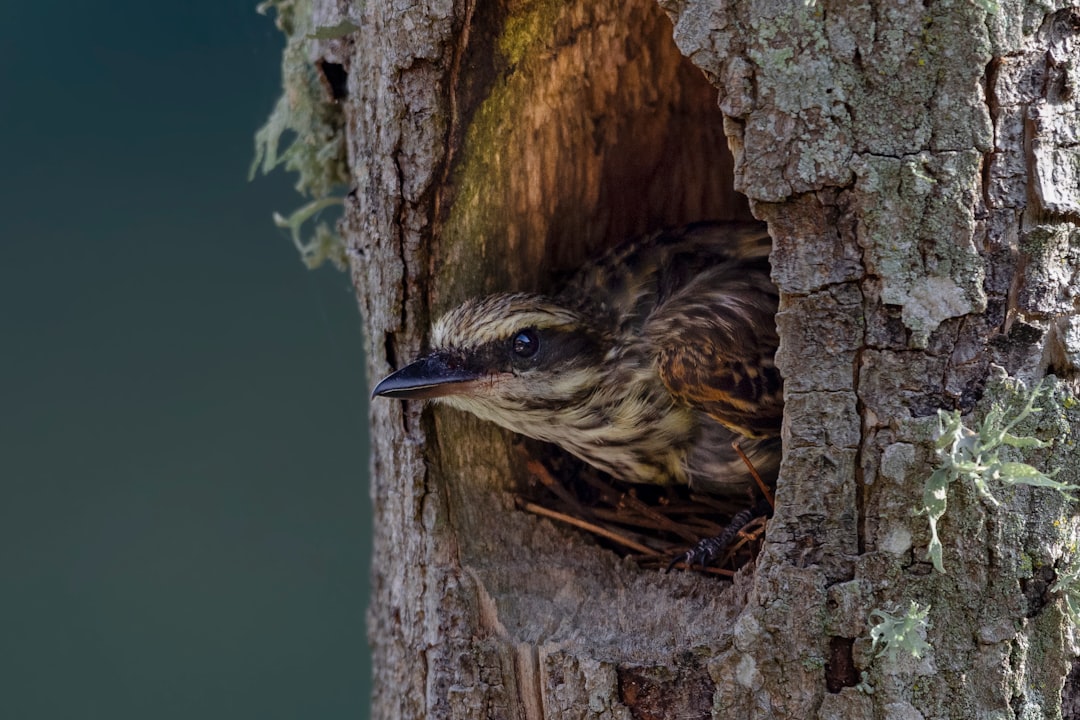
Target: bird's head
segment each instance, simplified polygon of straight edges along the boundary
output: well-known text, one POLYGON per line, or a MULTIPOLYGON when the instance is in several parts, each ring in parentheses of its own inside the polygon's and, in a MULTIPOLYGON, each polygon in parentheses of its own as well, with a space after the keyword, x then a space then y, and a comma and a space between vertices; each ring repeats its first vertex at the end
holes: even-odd
POLYGON ((435 399, 522 433, 538 437, 537 425, 583 405, 597 384, 609 341, 585 315, 561 306, 545 296, 530 294, 501 294, 468 301, 442 317, 432 328, 432 351, 383 379, 374 389, 372 395, 404 399, 435 399))

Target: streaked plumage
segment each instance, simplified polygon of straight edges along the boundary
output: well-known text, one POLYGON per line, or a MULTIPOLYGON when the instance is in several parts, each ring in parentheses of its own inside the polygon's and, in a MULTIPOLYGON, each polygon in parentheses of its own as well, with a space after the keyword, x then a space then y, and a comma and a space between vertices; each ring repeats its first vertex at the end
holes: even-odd
POLYGON ((470 300, 440 318, 431 332, 432 352, 384 379, 372 394, 406 398, 432 398, 528 436, 554 443, 621 480, 650 483, 685 483, 712 493, 742 487, 750 475, 730 445, 737 437, 762 477, 774 476, 779 457, 779 434, 782 411, 782 380, 773 363, 777 342, 774 320, 778 293, 769 278, 768 252, 772 244, 763 225, 746 223, 704 223, 659 233, 620 245, 583 269, 555 296, 511 292, 470 300))

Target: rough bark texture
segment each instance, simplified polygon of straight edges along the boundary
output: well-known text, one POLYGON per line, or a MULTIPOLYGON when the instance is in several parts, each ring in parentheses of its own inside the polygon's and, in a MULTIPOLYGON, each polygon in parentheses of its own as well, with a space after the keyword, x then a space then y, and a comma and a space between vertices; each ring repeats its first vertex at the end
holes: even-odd
MULTIPOLYGON (((928 443, 936 408, 984 409, 1003 386, 990 381, 1004 372, 1031 381, 1050 370, 1075 379, 1076 351, 1055 352, 1077 320, 1076 182, 1041 191, 1040 177, 1068 178, 1076 164, 1077 99, 1062 88, 1076 84, 1076 12, 1004 2, 991 14, 977 3, 773 4, 749 2, 720 7, 694 2, 671 4, 678 44, 718 83, 737 159, 736 180, 775 235, 774 274, 782 291, 780 364, 788 383, 786 454, 776 514, 746 608, 737 622, 735 646, 715 660, 725 677, 752 666, 753 680, 721 688, 717 703, 729 717, 1056 717, 1073 650, 1062 622, 1060 603, 1045 591, 1076 528, 1061 497, 1045 491, 1017 491, 1006 508, 991 509, 968 488, 953 487, 945 536, 948 574, 934 573, 924 562, 926 523, 910 513, 936 460, 928 443), (902 607, 912 598, 931 605, 930 654, 920 662, 873 659, 864 634, 871 608, 902 607), (853 666, 876 691, 869 697, 854 686, 827 692, 813 658, 829 658, 836 639, 852 640, 853 666), (777 640, 807 626, 814 628, 797 651, 777 651, 777 640)), ((1058 410, 1043 429, 1063 439, 1049 466, 1074 463, 1076 418, 1058 410)))
POLYGON ((1005 504, 995 508, 959 483, 952 488, 942 529, 947 574, 936 573, 926 561, 927 520, 913 514, 935 462, 932 439, 939 407, 980 414, 994 402, 1016 402, 1006 375, 1031 382, 1051 371, 1064 380, 1032 426, 1039 436, 1059 439, 1054 451, 1027 455, 1075 482, 1077 410, 1069 405, 1080 362, 1080 14, 1060 3, 663 1, 675 29, 652 2, 368 2, 364 6, 325 2, 320 25, 335 26, 343 17, 361 28, 347 39, 322 43, 323 55, 348 69, 349 150, 356 186, 345 222, 353 271, 371 340, 371 375, 381 375, 420 349, 432 315, 479 291, 536 288, 602 247, 641 230, 709 217, 741 217, 746 208, 732 190, 731 163, 723 135, 735 150, 734 185, 769 224, 775 241, 774 276, 782 292, 780 362, 786 378, 785 458, 767 543, 756 567, 730 586, 692 575, 661 576, 620 561, 583 538, 514 510, 507 490, 522 470, 505 434, 462 415, 396 403, 375 403, 373 489, 376 505, 375 589, 369 623, 376 662, 374 716, 390 718, 952 718, 1075 717, 1070 692, 1061 703, 1075 648, 1059 594, 1049 591, 1076 536, 1072 506, 1051 490, 995 488, 1005 504), (930 603, 929 654, 920 660, 879 656, 870 647, 867 624, 871 609, 930 603))

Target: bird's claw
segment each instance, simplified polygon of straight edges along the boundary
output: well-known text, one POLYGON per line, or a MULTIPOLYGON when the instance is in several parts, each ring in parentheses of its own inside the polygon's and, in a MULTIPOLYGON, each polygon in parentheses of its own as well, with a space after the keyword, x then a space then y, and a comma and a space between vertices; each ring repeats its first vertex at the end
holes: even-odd
POLYGON ((695 546, 673 558, 664 572, 669 572, 680 563, 684 564, 690 569, 697 567, 704 569, 717 559, 731 542, 732 538, 725 532, 719 536, 702 539, 695 546))
POLYGON ((688 568, 700 567, 704 569, 720 557, 722 552, 728 548, 739 534, 754 518, 765 514, 771 506, 762 499, 753 506, 742 510, 734 516, 729 524, 719 535, 702 539, 693 547, 673 559, 664 572, 668 572, 679 563, 685 563, 688 568))

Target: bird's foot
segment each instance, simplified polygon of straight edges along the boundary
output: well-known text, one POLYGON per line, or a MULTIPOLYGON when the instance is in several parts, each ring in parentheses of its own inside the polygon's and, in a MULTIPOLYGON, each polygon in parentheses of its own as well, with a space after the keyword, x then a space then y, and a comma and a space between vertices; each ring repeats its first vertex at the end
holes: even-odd
POLYGON ((757 518, 767 516, 772 507, 767 500, 763 499, 750 507, 746 508, 735 515, 721 533, 715 536, 702 539, 690 549, 672 559, 665 572, 669 572, 677 565, 681 563, 690 569, 697 567, 704 569, 720 558, 725 550, 729 547, 744 528, 757 518))
POLYGON ((694 547, 675 557, 671 561, 664 572, 669 572, 679 564, 683 564, 689 569, 697 568, 705 569, 715 561, 729 544, 731 539, 717 536, 700 540, 694 547))

